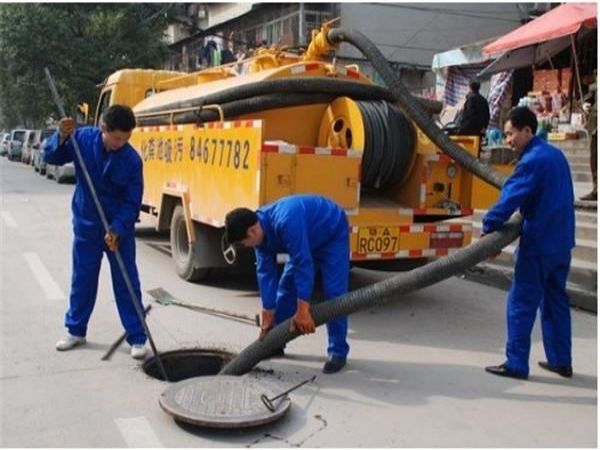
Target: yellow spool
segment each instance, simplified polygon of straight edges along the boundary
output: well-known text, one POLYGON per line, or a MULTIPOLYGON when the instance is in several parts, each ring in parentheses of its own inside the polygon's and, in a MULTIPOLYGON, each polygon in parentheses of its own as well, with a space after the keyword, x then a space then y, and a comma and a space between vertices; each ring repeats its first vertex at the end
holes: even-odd
POLYGON ((339 97, 332 102, 327 108, 321 120, 318 139, 318 147, 324 147, 337 148, 359 150, 364 151, 365 145, 365 128, 361 113, 358 107, 354 101, 348 97, 339 97))

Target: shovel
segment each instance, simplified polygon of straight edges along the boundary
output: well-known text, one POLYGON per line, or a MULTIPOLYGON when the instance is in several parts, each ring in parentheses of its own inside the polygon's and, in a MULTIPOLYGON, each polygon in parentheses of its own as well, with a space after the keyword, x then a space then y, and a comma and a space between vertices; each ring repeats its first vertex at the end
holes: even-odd
POLYGON ((248 316, 227 311, 204 307, 183 302, 174 297, 167 291, 162 288, 156 288, 147 291, 147 293, 153 297, 157 303, 165 306, 174 305, 195 311, 229 320, 231 320, 253 326, 260 326, 260 322, 258 314, 253 318, 248 316))

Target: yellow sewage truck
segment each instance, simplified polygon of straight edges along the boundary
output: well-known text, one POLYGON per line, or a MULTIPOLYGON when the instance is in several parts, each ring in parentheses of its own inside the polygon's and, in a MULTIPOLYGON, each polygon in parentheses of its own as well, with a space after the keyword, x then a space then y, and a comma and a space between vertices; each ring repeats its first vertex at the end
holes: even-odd
MULTIPOLYGON (((96 113, 96 122, 105 108, 113 104, 125 104, 133 107, 138 123, 130 141, 143 158, 144 182, 143 211, 155 217, 157 230, 170 230, 171 249, 177 273, 186 280, 199 281, 232 264, 247 264, 247 256, 225 246, 223 239, 224 216, 233 208, 244 207, 254 209, 288 195, 300 193, 322 194, 334 200, 346 210, 350 222, 351 260, 357 264, 375 260, 401 260, 414 263, 452 254, 471 242, 472 222, 455 220, 471 215, 475 199, 496 194, 445 155, 396 106, 390 91, 374 84, 353 66, 341 66, 327 60, 314 32, 313 43, 304 54, 293 54, 277 48, 262 49, 252 58, 236 63, 189 73, 156 70, 126 69, 110 75, 103 86, 96 113)), ((452 139, 477 158, 479 148, 479 136, 458 136, 452 139)))

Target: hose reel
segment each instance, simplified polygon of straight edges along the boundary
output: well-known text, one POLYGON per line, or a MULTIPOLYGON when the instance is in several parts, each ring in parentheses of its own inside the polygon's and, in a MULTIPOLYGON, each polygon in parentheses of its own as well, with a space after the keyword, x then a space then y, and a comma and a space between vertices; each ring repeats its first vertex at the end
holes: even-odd
POLYGON ((361 181, 362 189, 385 190, 402 182, 409 173, 414 158, 416 137, 413 125, 404 115, 390 103, 382 100, 368 101, 355 101, 347 97, 340 97, 331 103, 324 114, 321 122, 318 145, 338 148, 363 150, 361 181))

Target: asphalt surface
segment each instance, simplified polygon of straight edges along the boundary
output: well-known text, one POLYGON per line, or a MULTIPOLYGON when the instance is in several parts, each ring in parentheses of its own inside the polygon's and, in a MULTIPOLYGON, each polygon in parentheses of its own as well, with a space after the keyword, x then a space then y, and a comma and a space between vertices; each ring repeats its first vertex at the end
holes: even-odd
MULTIPOLYGON (((53 345, 64 334, 63 321, 69 291, 71 268, 71 185, 59 185, 36 174, 30 167, 0 158, 1 285, 0 290, 0 401, 1 417, 0 446, 7 447, 508 447, 597 447, 597 316, 573 309, 573 350, 575 377, 566 380, 537 367, 537 360, 545 360, 538 321, 533 332, 530 380, 524 381, 495 377, 484 372, 483 366, 502 363, 505 334, 505 291, 454 278, 376 309, 362 311, 350 316, 350 358, 345 371, 335 375, 322 375, 326 341, 324 326, 313 336, 299 338, 287 345, 287 358, 263 361, 256 376, 269 381, 282 390, 315 374, 318 380, 290 394, 293 404, 288 414, 277 423, 246 431, 213 431, 181 425, 161 410, 157 400, 168 384, 146 376, 139 362, 130 359, 128 345, 122 345, 108 362, 99 359, 122 332, 113 298, 107 259, 103 263, 97 302, 89 327, 87 346, 59 354, 53 345)), ((223 278, 208 285, 194 285, 178 279, 171 262, 167 237, 154 232, 147 217, 138 226, 138 261, 143 291, 161 287, 180 299, 200 306, 235 311, 252 317, 261 308, 253 275, 223 278)), ((186 348, 219 348, 237 353, 257 337, 257 327, 176 307, 154 304, 148 323, 160 352, 186 348)), ((353 269, 351 280, 353 288, 373 282, 392 274, 353 269)))

